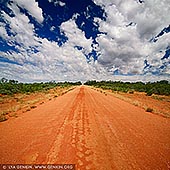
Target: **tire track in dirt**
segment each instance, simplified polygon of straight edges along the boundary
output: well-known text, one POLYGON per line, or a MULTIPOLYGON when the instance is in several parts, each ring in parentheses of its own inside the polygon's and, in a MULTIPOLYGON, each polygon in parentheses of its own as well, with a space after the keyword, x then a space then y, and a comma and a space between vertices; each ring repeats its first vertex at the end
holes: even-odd
POLYGON ((110 126, 112 125, 108 124, 106 115, 105 115, 107 111, 104 105, 103 104, 101 108, 100 106, 100 114, 98 110, 99 109, 95 109, 99 106, 96 101, 100 100, 98 98, 94 98, 89 92, 90 97, 92 101, 89 106, 88 108, 94 108, 89 112, 93 113, 90 115, 92 116, 91 120, 93 120, 92 124, 94 127, 92 128, 96 130, 97 131, 93 134, 95 135, 91 138, 96 138, 95 146, 93 143, 92 149, 93 148, 95 148, 94 158, 93 158, 95 163, 95 167, 98 167, 98 169, 122 169, 126 169, 127 165, 125 163, 124 155, 121 153, 120 154, 119 148, 122 148, 122 144, 121 141, 118 140, 118 138, 117 134, 115 130, 111 130, 110 126), (100 166, 102 163, 102 167, 100 166), (93 106, 91 104, 92 102, 93 106), (114 146, 113 144, 114 142, 114 146), (121 156, 121 160, 120 158, 121 156))
POLYGON ((76 166, 77 170, 86 169, 91 169, 92 165, 92 163, 89 158, 92 153, 93 152, 87 148, 86 143, 86 136, 90 131, 89 127, 88 126, 88 115, 86 107, 84 101, 84 88, 80 88, 80 90, 76 97, 70 110, 65 119, 63 124, 60 128, 58 135, 54 144, 47 156, 48 157, 47 162, 50 163, 70 163, 76 164, 76 166), (65 151, 67 152, 62 152, 65 151))
MULTIPOLYGON (((135 158, 133 155, 129 154, 127 149, 123 142, 121 141, 116 127, 121 126, 120 122, 117 121, 117 120, 110 117, 113 113, 112 111, 111 113, 108 107, 110 106, 103 106, 100 110, 101 113, 105 113, 99 116, 103 117, 102 118, 102 120, 100 119, 98 115, 98 111, 95 109, 94 114, 97 124, 101 125, 102 123, 102 126, 100 126, 102 132, 102 136, 106 138, 105 139, 107 142, 107 146, 109 146, 109 153, 111 158, 111 162, 113 162, 115 162, 114 166, 113 164, 111 163, 111 169, 119 169, 121 166, 121 169, 126 169, 126 167, 129 167, 129 169, 136 169, 134 168, 140 169, 139 165, 138 164, 135 160, 135 158), (129 160, 133 160, 133 164, 128 164, 129 160), (115 145, 112 145, 112 143, 115 143, 115 145), (111 125, 114 124, 115 126, 111 125), (112 124, 111 122, 112 120, 112 124)), ((91 98, 93 99, 94 107, 95 108, 97 108, 97 104, 95 99, 94 99, 92 95, 91 98)), ((108 168, 108 165, 107 166, 108 168)))
MULTIPOLYGON (((59 146, 63 144, 59 142, 64 136, 63 137, 64 130, 68 120, 68 116, 65 111, 65 108, 68 108, 70 105, 70 103, 65 102, 67 103, 62 103, 63 107, 58 110, 58 114, 57 115, 58 120, 61 120, 58 123, 59 129, 58 127, 56 131, 54 128, 54 127, 56 124, 56 117, 49 119, 48 124, 50 124, 50 127, 52 127, 51 133, 50 134, 48 129, 49 136, 52 132, 54 137, 55 136, 56 136, 55 145, 59 144, 59 146)), ((30 145, 27 146, 22 153, 22 158, 25 162, 26 163, 37 163, 35 162, 43 163, 41 156, 39 153, 34 151, 36 149, 32 149, 32 152, 30 148, 36 148, 33 146, 36 146, 37 140, 34 141, 32 141, 30 145)), ((57 156, 56 152, 53 151, 51 155, 50 163, 54 163, 57 156)), ((48 128, 47 127, 45 127, 41 129, 44 131, 48 128)), ((54 146, 54 144, 51 145, 54 146)), ((46 160, 45 162, 47 162, 46 160)), ((43 137, 43 134, 42 135, 43 137)))
POLYGON ((76 115, 75 113, 75 119, 73 120, 76 120, 73 126, 74 129, 72 139, 73 139, 72 142, 73 147, 75 147, 76 151, 77 166, 77 170, 86 169, 88 169, 87 170, 92 168, 91 155, 93 154, 91 150, 88 147, 86 141, 90 132, 90 130, 88 122, 88 115, 87 110, 85 104, 83 100, 80 101, 82 101, 78 108, 78 111, 76 115))

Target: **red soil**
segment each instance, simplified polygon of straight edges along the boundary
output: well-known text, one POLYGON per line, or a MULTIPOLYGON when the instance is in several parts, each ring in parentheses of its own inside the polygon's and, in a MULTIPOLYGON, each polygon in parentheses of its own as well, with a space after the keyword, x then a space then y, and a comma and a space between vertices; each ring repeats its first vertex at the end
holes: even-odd
POLYGON ((133 169, 149 170, 150 169, 165 170, 170 168, 170 119, 149 113, 143 109, 121 100, 110 95, 105 95, 89 88, 85 86, 81 86, 64 95, 49 101, 21 115, 17 118, 0 123, 0 164, 55 164, 70 163, 76 164, 76 170, 117 170, 124 169, 128 170, 133 169))

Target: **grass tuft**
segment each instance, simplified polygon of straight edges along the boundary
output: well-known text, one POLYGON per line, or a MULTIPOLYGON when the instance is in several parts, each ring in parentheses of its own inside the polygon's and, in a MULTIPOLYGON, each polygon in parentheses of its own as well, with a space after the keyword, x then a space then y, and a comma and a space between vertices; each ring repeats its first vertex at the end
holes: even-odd
POLYGON ((31 109, 33 109, 37 107, 38 106, 32 105, 34 106, 30 106, 31 109))
POLYGON ((146 110, 146 112, 153 112, 153 109, 148 107, 146 110))
POLYGON ((1 114, 0 117, 0 122, 6 121, 7 120, 6 116, 1 114))

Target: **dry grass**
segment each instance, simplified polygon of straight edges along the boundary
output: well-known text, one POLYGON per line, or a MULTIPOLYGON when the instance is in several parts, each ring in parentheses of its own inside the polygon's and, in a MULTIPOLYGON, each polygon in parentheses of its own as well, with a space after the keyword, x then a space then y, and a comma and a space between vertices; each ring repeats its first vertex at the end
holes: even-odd
POLYGON ((153 112, 153 109, 148 107, 146 110, 146 112, 153 112))
POLYGON ((0 122, 6 121, 7 119, 6 114, 1 113, 0 116, 0 122))
POLYGON ((38 106, 32 105, 34 106, 30 106, 31 109, 33 109, 37 107, 38 106))
POLYGON ((146 94, 142 92, 137 92, 133 91, 133 93, 114 92, 112 92, 109 90, 102 90, 98 88, 93 88, 93 89, 103 93, 106 94, 111 95, 125 101, 143 109, 147 112, 149 112, 155 114, 160 115, 166 118, 170 118, 170 96, 158 95, 146 96, 146 94))
POLYGON ((24 113, 30 111, 31 109, 35 109, 39 105, 41 105, 51 100, 55 100, 55 98, 64 94, 65 94, 76 87, 67 88, 69 87, 63 88, 58 87, 54 89, 50 89, 50 90, 43 93, 43 92, 32 93, 28 94, 18 94, 11 96, 0 96, 0 122, 4 121, 11 117, 16 117, 18 116, 17 113, 24 113))

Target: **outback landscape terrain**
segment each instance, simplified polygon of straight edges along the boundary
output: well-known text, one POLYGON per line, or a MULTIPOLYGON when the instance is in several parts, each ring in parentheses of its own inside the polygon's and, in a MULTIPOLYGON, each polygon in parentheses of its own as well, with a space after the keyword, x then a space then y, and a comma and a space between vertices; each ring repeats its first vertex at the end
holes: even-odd
MULTIPOLYGON (((99 169, 103 170, 126 169, 156 169, 165 170, 170 168, 170 122, 169 115, 170 111, 169 104, 170 100, 169 96, 156 96, 158 95, 147 96, 143 93, 135 92, 132 94, 120 92, 112 92, 108 90, 103 90, 95 87, 83 86, 76 86, 65 89, 58 88, 52 89, 46 94, 40 93, 36 93, 23 97, 23 107, 6 115, 8 120, 0 122, 0 164, 75 164, 77 170, 99 169), (61 94, 57 96, 57 92, 61 94)), ((1 108, 5 109, 5 103, 1 103, 1 108)), ((14 97, 16 101, 21 96, 19 95, 14 97)), ((12 107, 17 106, 17 102, 14 102, 12 107)), ((8 106, 12 100, 6 104, 8 106)))
POLYGON ((104 170, 170 170, 170 11, 170 0, 41 0, 0 0, 0 170, 104 170))

